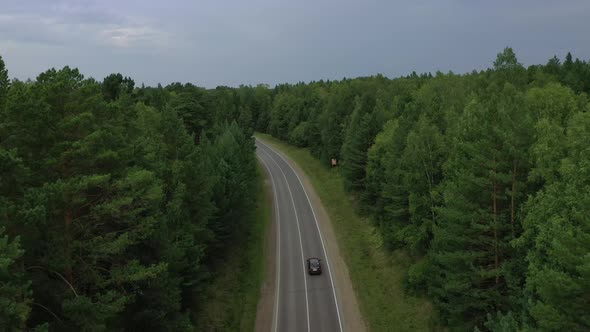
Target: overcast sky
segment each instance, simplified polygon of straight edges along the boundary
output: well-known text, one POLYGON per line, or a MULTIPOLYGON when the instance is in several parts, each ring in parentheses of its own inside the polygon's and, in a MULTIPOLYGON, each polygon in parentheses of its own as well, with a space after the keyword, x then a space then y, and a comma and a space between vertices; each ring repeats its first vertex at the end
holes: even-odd
POLYGON ((273 85, 277 83, 364 76, 382 73, 390 78, 415 72, 453 71, 459 73, 490 67, 497 53, 507 46, 512 47, 523 64, 544 63, 554 54, 563 59, 567 51, 584 60, 590 60, 590 0, 547 1, 543 0, 482 1, 474 0, 457 1, 429 0, 400 1, 394 0, 289 0, 251 0, 247 1, 217 0, 183 1, 161 0, 26 0, 14 1, 2 0, 0 7, 0 51, 11 76, 21 79, 34 78, 41 72, 53 67, 78 67, 83 74, 100 80, 110 73, 119 72, 134 79, 139 84, 154 85, 158 83, 189 82, 205 87, 265 83, 273 85))

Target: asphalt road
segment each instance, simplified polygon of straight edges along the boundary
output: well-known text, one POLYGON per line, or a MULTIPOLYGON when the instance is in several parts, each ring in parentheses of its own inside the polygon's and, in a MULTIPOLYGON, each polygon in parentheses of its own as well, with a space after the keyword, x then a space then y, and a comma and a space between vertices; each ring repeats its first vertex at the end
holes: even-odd
POLYGON ((277 227, 277 274, 273 327, 273 331, 343 331, 342 322, 336 293, 330 269, 330 262, 325 251, 325 247, 316 217, 306 192, 298 176, 283 157, 269 146, 258 140, 256 140, 257 155, 269 172, 273 188, 277 227), (322 259, 322 274, 312 276, 307 273, 306 258, 315 257, 322 259))

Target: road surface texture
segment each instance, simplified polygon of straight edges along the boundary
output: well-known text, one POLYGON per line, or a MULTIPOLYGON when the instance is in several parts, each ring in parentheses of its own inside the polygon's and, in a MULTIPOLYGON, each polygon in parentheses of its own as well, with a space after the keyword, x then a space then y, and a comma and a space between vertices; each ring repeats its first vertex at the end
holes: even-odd
POLYGON ((267 274, 274 278, 274 285, 264 284, 261 305, 268 309, 258 308, 257 330, 286 331, 359 331, 365 330, 356 302, 345 264, 339 256, 332 229, 326 230, 326 214, 314 193, 309 193, 309 184, 300 170, 271 146, 256 139, 257 156, 266 169, 273 191, 273 197, 275 224, 271 231, 275 233, 275 240, 270 242, 274 248, 275 270, 267 274), (322 263, 322 274, 312 276, 307 273, 306 259, 312 257, 320 258, 322 263), (272 296, 273 301, 269 301, 270 289, 274 289, 272 296), (268 308, 272 302, 272 309, 268 308))

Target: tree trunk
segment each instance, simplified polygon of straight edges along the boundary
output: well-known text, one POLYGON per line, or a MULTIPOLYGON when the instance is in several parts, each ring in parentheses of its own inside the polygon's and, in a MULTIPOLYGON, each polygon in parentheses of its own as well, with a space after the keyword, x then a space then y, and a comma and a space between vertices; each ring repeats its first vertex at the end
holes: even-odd
MULTIPOLYGON (((70 249, 69 251, 71 242, 70 226, 71 224, 73 219, 71 210, 67 209, 64 214, 64 222, 65 232, 66 244, 68 248, 67 252, 69 256, 70 249)), ((70 284, 73 284, 73 276, 71 264, 71 256, 67 257, 67 261, 66 266, 64 273, 65 276, 67 280, 70 284)))
MULTIPOLYGON (((64 273, 66 280, 71 284, 73 284, 73 276, 71 263, 72 257, 71 252, 70 254, 72 239, 70 230, 73 219, 73 214, 70 205, 72 201, 71 196, 67 190, 63 197, 64 199, 63 205, 64 203, 64 234, 66 250, 65 250, 67 257, 65 257, 66 261, 64 273)), ((63 179, 69 179, 71 174, 70 163, 70 159, 68 158, 63 161, 61 167, 61 171, 63 179)))
POLYGON ((516 175, 517 169, 516 160, 514 160, 513 163, 512 177, 511 198, 511 227, 512 237, 514 240, 515 236, 515 201, 516 179, 516 175))
POLYGON ((500 283, 499 282, 499 276, 498 271, 499 263, 498 242, 498 238, 497 215, 497 199, 496 195, 497 189, 497 184, 495 176, 495 169, 494 171, 494 175, 492 193, 493 203, 493 207, 494 239, 495 262, 496 279, 495 280, 496 284, 500 283))

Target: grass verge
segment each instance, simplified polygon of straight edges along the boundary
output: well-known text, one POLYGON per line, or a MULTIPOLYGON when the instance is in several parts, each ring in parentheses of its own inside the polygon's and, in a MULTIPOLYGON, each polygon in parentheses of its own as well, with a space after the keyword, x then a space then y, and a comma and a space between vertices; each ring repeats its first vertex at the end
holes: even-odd
POLYGON ((257 133, 255 136, 279 149, 297 163, 306 174, 320 198, 330 217, 341 253, 348 267, 362 315, 371 331, 427 331, 437 329, 437 316, 431 304, 427 299, 404 294, 403 279, 412 260, 402 251, 389 252, 384 248, 381 236, 367 219, 359 217, 343 188, 342 179, 337 169, 329 169, 310 154, 308 149, 297 148, 286 144, 268 135, 257 133))
POLYGON ((259 181, 257 193, 256 206, 250 218, 249 227, 245 227, 247 233, 240 235, 241 243, 233 243, 224 262, 216 272, 212 282, 206 287, 204 296, 207 300, 196 314, 197 320, 197 331, 254 331, 258 303, 260 296, 260 291, 264 276, 264 248, 266 236, 272 213, 272 203, 269 199, 270 189, 264 185, 264 172, 259 164, 257 164, 259 181))

